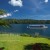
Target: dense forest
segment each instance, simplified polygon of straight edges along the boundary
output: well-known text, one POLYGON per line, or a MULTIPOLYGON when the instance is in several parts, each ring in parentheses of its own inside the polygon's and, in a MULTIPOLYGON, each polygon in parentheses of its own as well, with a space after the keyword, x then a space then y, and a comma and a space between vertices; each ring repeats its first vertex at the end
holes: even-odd
POLYGON ((50 24, 50 20, 37 20, 25 19, 0 19, 0 25, 4 25, 15 24, 50 24))

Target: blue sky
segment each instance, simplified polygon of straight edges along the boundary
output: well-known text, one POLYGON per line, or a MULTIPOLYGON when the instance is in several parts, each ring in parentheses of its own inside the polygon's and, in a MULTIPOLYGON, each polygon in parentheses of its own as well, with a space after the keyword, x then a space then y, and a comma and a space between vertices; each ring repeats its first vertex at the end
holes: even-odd
POLYGON ((22 19, 30 19, 43 20, 50 20, 50 0, 0 0, 0 9, 2 9, 6 10, 7 13, 2 15, 0 15, 0 18, 9 18, 22 19))

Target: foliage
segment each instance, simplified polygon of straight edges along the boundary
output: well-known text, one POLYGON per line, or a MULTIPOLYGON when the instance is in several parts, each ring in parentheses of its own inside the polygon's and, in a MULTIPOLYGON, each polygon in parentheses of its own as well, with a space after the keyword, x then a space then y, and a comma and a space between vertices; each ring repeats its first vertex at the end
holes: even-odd
POLYGON ((45 20, 47 21, 43 20, 32 20, 28 19, 30 20, 26 19, 22 19, 24 20, 20 19, 19 20, 17 19, 0 19, 0 25, 3 24, 50 24, 50 20, 45 20))
POLYGON ((6 11, 2 9, 0 9, 0 15, 4 15, 2 14, 6 13, 6 11))
POLYGON ((29 37, 33 37, 29 34, 26 33, 22 34, 19 36, 29 37))
POLYGON ((25 50, 50 50, 50 45, 43 43, 36 43, 34 44, 30 44, 25 46, 25 50))

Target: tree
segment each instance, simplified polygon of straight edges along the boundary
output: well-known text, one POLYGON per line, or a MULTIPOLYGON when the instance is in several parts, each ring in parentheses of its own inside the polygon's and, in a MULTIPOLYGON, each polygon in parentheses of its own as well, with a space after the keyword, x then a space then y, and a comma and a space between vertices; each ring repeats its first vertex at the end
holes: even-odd
POLYGON ((0 9, 0 15, 4 15, 2 14, 6 13, 6 11, 2 9, 0 9))

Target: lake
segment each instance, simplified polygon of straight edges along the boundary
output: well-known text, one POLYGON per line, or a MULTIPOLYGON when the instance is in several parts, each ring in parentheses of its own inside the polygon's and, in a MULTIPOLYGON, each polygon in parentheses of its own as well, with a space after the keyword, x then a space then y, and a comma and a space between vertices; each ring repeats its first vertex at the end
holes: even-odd
MULTIPOLYGON (((42 24, 45 25, 49 28, 43 29, 29 29, 26 27, 30 24, 11 24, 11 27, 7 28, 2 26, 0 26, 0 32, 6 32, 10 33, 8 32, 13 33, 21 33, 19 34, 27 33, 33 35, 35 33, 39 33, 40 35, 47 36, 47 37, 50 36, 50 24, 42 24)), ((34 24, 32 25, 36 25, 38 24, 34 24)), ((40 24, 39 23, 39 25, 40 25, 40 24)))

